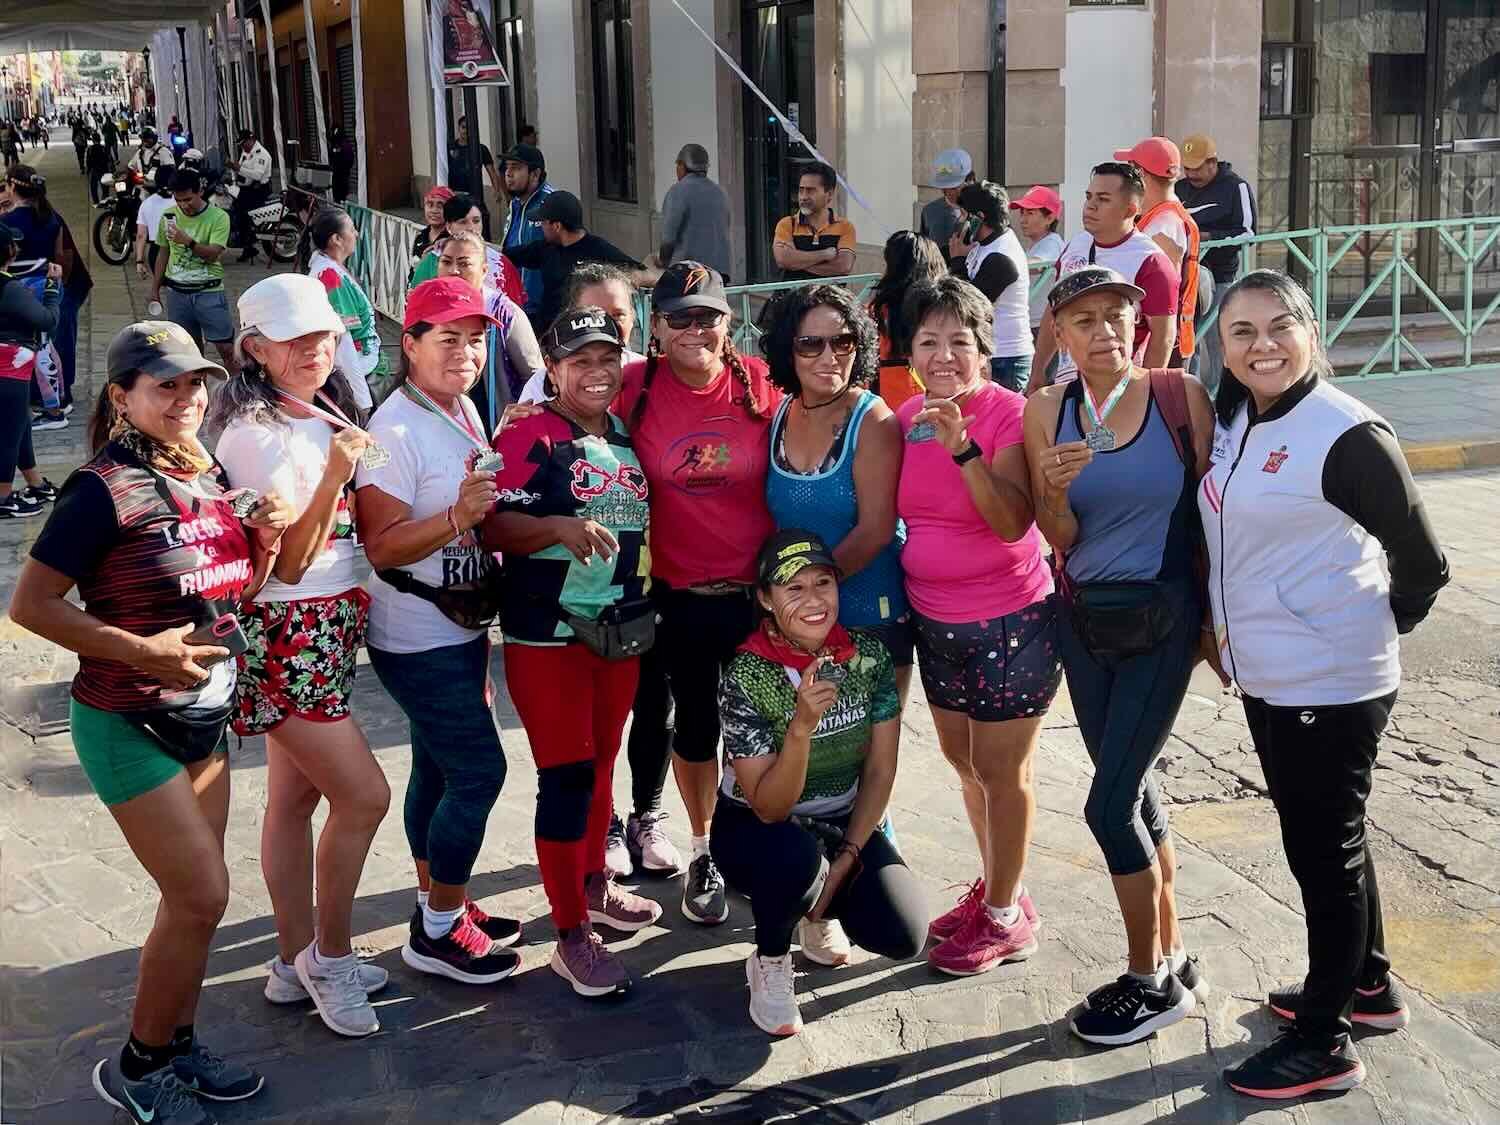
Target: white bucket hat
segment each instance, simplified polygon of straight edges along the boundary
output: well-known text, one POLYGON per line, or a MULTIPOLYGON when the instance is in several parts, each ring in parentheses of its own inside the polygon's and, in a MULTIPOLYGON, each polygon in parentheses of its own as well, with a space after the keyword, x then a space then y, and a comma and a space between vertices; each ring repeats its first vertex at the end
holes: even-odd
POLYGON ((242 293, 237 304, 240 327, 235 339, 235 351, 238 358, 244 361, 243 340, 253 332, 280 343, 314 332, 329 331, 342 334, 346 326, 328 301, 327 292, 321 281, 306 275, 286 273, 271 276, 258 282, 242 293))

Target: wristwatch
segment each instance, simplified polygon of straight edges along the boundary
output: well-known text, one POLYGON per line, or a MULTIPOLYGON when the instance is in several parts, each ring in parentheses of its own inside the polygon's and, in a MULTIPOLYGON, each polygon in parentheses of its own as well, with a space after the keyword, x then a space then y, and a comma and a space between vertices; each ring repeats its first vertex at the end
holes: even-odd
POLYGON ((972 438, 966 448, 951 456, 955 464, 961 466, 974 459, 981 456, 982 450, 972 438))

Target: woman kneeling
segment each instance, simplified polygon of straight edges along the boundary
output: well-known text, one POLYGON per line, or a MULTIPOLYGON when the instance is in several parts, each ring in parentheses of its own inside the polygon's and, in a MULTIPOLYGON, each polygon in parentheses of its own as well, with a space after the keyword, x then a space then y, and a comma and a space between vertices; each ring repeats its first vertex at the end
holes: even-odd
POLYGON ((806 953, 829 946, 820 931, 836 918, 855 945, 898 960, 915 956, 924 945, 928 915, 922 889, 886 837, 876 831, 889 800, 897 765, 900 708, 891 656, 877 639, 839 627, 838 572, 830 550, 816 534, 791 528, 772 535, 759 555, 757 596, 766 616, 731 662, 720 688, 720 711, 727 762, 711 830, 711 855, 731 886, 750 895, 758 945, 747 961, 751 1018, 764 1032, 794 1035, 803 1026, 794 995, 790 945, 795 930, 806 953))

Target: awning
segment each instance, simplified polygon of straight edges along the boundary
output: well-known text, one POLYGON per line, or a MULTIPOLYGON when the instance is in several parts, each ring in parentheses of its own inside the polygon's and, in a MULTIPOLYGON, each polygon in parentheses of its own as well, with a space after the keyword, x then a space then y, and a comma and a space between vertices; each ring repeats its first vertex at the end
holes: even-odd
POLYGON ((0 55, 24 52, 28 46, 35 51, 68 50, 139 50, 152 34, 164 28, 201 21, 211 24, 215 10, 223 10, 224 0, 12 0, 0 7, 0 55))

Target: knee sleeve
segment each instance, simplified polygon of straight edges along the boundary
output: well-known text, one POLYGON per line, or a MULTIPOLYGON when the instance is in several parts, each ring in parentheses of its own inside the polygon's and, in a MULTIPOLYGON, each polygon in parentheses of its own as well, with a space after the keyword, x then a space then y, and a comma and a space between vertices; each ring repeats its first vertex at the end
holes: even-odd
POLYGON ((539 839, 561 842, 581 841, 586 834, 590 804, 595 782, 595 765, 588 761, 538 768, 538 790, 535 832, 539 839))

